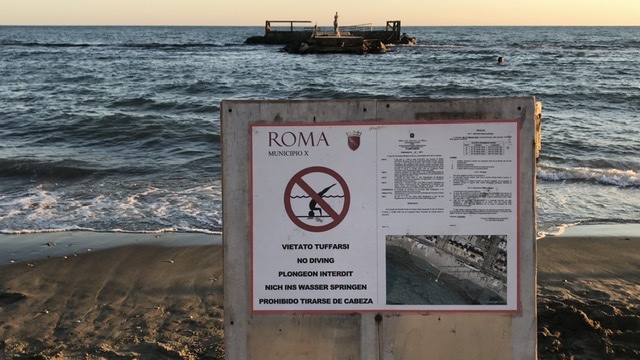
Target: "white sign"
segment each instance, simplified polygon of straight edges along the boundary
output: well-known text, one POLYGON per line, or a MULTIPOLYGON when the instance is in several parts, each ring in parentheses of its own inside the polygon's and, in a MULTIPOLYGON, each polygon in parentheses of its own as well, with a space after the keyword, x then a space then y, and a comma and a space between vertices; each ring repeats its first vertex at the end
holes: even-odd
POLYGON ((314 125, 255 125, 251 126, 252 154, 252 261, 253 311, 518 311, 518 120, 399 124, 395 123, 314 125))

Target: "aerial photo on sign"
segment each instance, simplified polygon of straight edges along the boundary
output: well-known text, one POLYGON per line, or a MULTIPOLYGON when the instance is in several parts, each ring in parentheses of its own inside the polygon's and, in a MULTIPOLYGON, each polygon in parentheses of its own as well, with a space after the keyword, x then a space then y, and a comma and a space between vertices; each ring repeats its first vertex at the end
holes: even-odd
POLYGON ((421 235, 388 235, 386 239, 386 275, 387 305, 417 305, 421 304, 446 305, 506 304, 507 274, 507 240, 505 236, 421 235))

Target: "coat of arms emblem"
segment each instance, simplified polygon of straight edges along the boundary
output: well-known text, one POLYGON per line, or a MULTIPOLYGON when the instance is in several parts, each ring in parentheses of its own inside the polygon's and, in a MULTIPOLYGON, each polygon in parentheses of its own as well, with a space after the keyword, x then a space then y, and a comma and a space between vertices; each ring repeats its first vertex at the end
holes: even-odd
POLYGON ((360 145, 360 141, 361 133, 360 131, 351 131, 347 132, 347 140, 349 148, 354 151, 358 149, 360 145))

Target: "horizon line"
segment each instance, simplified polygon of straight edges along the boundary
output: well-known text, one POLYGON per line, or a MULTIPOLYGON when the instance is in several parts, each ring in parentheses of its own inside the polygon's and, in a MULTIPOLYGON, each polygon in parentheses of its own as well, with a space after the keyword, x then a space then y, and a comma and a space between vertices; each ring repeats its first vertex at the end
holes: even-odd
MULTIPOLYGON (((98 27, 116 27, 120 26, 135 27, 264 27, 264 24, 254 25, 235 25, 225 24, 221 25, 203 24, 0 24, 0 26, 22 26, 27 27, 31 26, 35 27, 39 26, 60 27, 66 26, 71 27, 89 27, 93 26, 98 27)), ((623 24, 619 24, 613 25, 609 24, 591 25, 586 25, 582 24, 578 25, 573 25, 565 24, 561 25, 557 24, 527 24, 523 25, 495 24, 490 25, 484 24, 474 24, 437 25, 422 25, 402 24, 403 27, 640 27, 640 24, 635 25, 623 24)), ((332 27, 330 23, 325 25, 319 25, 317 26, 332 27)), ((344 25, 344 27, 354 26, 352 25, 344 25)), ((300 21, 298 20, 286 20, 289 21, 300 21)))

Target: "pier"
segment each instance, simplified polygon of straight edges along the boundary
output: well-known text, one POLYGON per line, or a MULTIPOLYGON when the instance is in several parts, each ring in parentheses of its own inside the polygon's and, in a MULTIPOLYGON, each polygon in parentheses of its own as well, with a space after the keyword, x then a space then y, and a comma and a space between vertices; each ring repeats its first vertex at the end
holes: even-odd
MULTIPOLYGON (((253 36, 246 39, 244 43, 251 44, 286 45, 298 42, 306 41, 316 34, 319 35, 334 34, 334 29, 324 29, 320 27, 313 27, 308 25, 313 22, 306 20, 266 20, 264 30, 264 35, 260 36, 253 36)), ((385 44, 396 44, 401 42, 401 21, 398 20, 387 21, 385 27, 376 28, 369 24, 364 24, 340 27, 339 37, 358 37, 367 40, 377 40, 385 44)))

